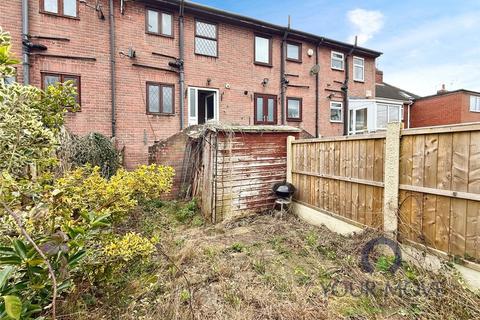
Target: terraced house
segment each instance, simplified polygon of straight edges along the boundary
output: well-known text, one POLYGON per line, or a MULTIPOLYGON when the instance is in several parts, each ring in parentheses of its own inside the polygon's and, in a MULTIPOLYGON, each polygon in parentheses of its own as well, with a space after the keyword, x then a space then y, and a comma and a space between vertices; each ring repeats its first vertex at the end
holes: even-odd
POLYGON ((67 123, 72 132, 79 134, 95 131, 114 137, 118 148, 123 148, 127 168, 147 162, 149 146, 178 132, 188 126, 212 121, 228 124, 253 125, 289 125, 302 128, 307 136, 321 136, 339 135, 349 132, 346 127, 349 99, 373 99, 375 95, 375 59, 379 56, 379 52, 319 36, 189 2, 164 0, 1 0, 0 5, 0 26, 11 33, 14 41, 14 51, 22 60, 22 64, 17 66, 17 80, 43 87, 59 81, 73 80, 78 86, 80 111, 67 114, 67 123))

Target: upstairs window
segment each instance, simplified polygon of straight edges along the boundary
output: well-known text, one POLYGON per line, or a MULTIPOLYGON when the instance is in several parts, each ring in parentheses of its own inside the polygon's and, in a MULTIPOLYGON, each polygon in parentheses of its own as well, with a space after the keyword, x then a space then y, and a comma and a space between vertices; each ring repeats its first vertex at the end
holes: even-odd
POLYGON ((353 57, 353 66, 354 72, 353 77, 354 81, 359 81, 363 82, 364 80, 364 59, 359 57, 353 57))
POLYGON ((339 52, 332 51, 331 54, 331 68, 337 70, 344 70, 344 54, 339 52))
POLYGON ((341 102, 337 102, 331 101, 330 104, 330 111, 331 109, 330 120, 332 122, 339 122, 339 123, 343 122, 343 118, 342 114, 343 110, 343 103, 341 102))
POLYGON ((302 119, 302 99, 300 98, 287 97, 287 121, 301 121, 302 119))
POLYGON ((74 17, 78 17, 78 5, 77 0, 40 0, 40 6, 41 12, 53 14, 61 16, 74 17))
POLYGON ((147 84, 147 114, 174 114, 174 85, 170 84, 165 84, 149 82, 147 84))
POLYGON ((152 9, 147 9, 146 14, 146 33, 156 34, 169 37, 173 37, 173 19, 171 14, 159 11, 152 9))
POLYGON ((470 96, 470 111, 473 112, 480 112, 480 96, 472 96, 474 95, 470 96))
POLYGON ((215 24, 197 20, 195 23, 195 54, 213 57, 218 57, 218 38, 217 25, 215 24))
POLYGON ((272 64, 272 54, 271 56, 272 48, 272 39, 268 37, 260 36, 255 36, 254 51, 254 62, 257 64, 269 66, 273 65, 272 64))
MULTIPOLYGON (((42 73, 42 89, 47 89, 48 87, 57 83, 63 83, 67 81, 73 81, 73 86, 77 89, 76 102, 79 106, 81 103, 81 85, 80 76, 76 75, 65 74, 51 73, 42 73)), ((66 108, 70 108, 74 106, 66 106, 66 108)))
POLYGON ((301 44, 297 43, 293 43, 287 42, 286 49, 286 56, 287 60, 296 62, 300 62, 302 61, 301 52, 301 44))

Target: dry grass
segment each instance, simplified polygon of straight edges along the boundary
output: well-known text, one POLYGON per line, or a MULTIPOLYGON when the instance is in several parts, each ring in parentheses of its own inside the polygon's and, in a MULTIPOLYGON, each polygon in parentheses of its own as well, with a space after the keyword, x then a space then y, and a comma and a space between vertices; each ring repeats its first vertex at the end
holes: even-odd
MULTIPOLYGON (((365 274, 359 267, 360 251, 364 244, 378 235, 372 232, 346 238, 333 233, 324 228, 313 227, 293 217, 281 220, 266 215, 249 217, 219 225, 195 227, 179 226, 162 230, 162 249, 169 258, 160 253, 148 270, 143 270, 130 278, 125 289, 109 295, 98 294, 95 301, 81 311, 72 308, 72 302, 66 303, 65 312, 69 313, 68 319, 225 319, 233 320, 264 319, 425 319, 480 319, 480 297, 463 287, 454 272, 446 265, 444 271, 438 275, 406 265, 393 275, 383 270, 389 259, 377 263, 377 270, 372 274, 365 274), (387 283, 393 285, 404 283, 422 285, 427 289, 438 281, 442 284, 442 293, 431 292, 418 294, 407 289, 403 296, 396 294, 385 296, 382 290, 387 283), (369 293, 362 293, 359 289, 354 291, 354 295, 343 294, 343 285, 337 295, 325 295, 325 288, 329 288, 335 281, 360 285, 368 281, 376 284, 376 289, 369 293)), ((79 292, 70 299, 77 301, 84 299, 79 292)))

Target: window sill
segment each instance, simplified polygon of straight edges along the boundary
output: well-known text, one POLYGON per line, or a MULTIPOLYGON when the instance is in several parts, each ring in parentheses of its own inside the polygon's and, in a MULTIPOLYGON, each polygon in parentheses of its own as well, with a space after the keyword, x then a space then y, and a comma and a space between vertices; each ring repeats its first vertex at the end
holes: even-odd
POLYGON ((287 122, 302 122, 302 119, 300 118, 287 118, 287 122))
POLYGON ((56 13, 46 11, 42 11, 41 9, 40 13, 45 15, 50 16, 56 17, 69 19, 76 20, 80 20, 80 19, 77 15, 77 17, 65 15, 63 15, 56 13))
POLYGON ((152 116, 163 116, 172 117, 176 115, 175 113, 156 113, 148 112, 145 114, 152 116))
POLYGON ((339 120, 341 121, 334 120, 330 120, 330 123, 343 124, 343 121, 339 120))
POLYGON ((287 63, 288 62, 292 62, 300 64, 302 63, 302 60, 299 60, 290 58, 286 58, 287 63))
POLYGON ((331 67, 331 70, 336 71, 344 72, 345 70, 346 69, 342 69, 331 67))
POLYGON ((274 65, 266 63, 258 62, 254 61, 254 65, 266 67, 272 68, 273 66, 274 65))
POLYGON ((364 82, 366 81, 362 80, 353 79, 354 82, 362 83, 366 83, 364 82))
POLYGON ((198 53, 195 52, 195 55, 198 56, 206 57, 211 58, 218 59, 218 54, 217 56, 213 56, 204 54, 198 53))
POLYGON ((174 35, 169 35, 158 33, 147 31, 145 31, 146 34, 154 36, 161 37, 165 38, 174 39, 174 35))

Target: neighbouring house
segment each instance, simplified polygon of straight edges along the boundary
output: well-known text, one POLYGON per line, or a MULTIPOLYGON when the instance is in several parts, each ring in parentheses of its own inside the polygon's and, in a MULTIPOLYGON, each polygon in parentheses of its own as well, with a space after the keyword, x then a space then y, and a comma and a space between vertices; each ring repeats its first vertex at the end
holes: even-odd
POLYGON ((375 60, 381 53, 376 51, 190 2, 167 0, 84 0, 1 0, 0 5, 0 26, 12 35, 14 53, 24 61, 17 68, 17 80, 44 88, 53 83, 73 80, 78 89, 79 112, 67 114, 67 125, 73 133, 82 134, 94 131, 113 137, 118 148, 124 149, 125 165, 130 168, 148 161, 148 148, 189 126, 209 122, 237 125, 288 125, 303 129, 302 135, 319 136, 331 136, 345 133, 344 123, 349 101, 353 99, 373 99, 375 95, 375 60))
POLYGON ((411 108, 410 119, 410 125, 412 128, 417 127, 434 126, 475 122, 480 122, 480 92, 473 91, 462 89, 451 91, 446 91, 444 84, 441 90, 437 90, 437 94, 418 98, 416 98, 411 108))
POLYGON ((394 86, 383 81, 383 71, 376 69, 375 86, 375 99, 365 99, 351 98, 349 105, 349 134, 361 134, 380 131, 386 129, 388 123, 393 122, 404 122, 404 127, 410 127, 408 122, 410 109, 414 99, 419 98, 419 96, 407 91, 394 86))

